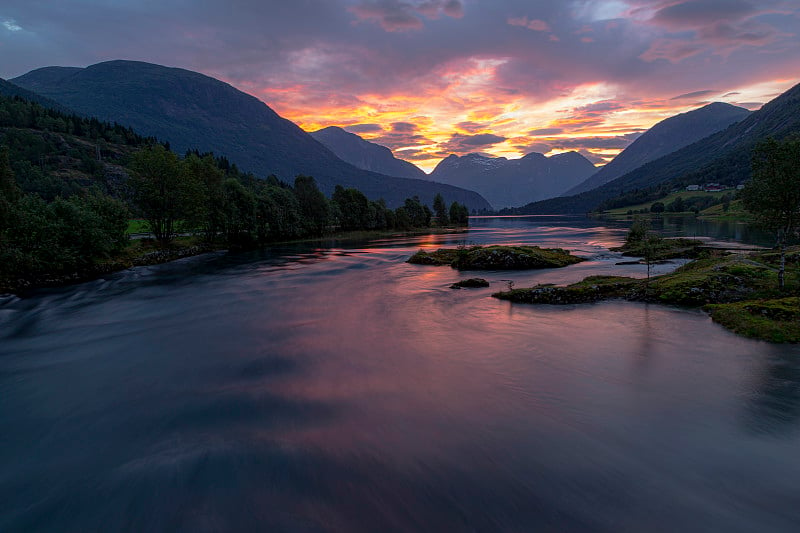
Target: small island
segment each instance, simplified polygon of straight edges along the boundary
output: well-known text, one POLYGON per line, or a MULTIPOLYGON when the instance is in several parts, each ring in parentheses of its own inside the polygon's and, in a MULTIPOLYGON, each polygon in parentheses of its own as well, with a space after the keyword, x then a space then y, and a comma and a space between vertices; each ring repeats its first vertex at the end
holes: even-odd
MULTIPOLYGON (((518 303, 561 305, 589 303, 612 299, 617 299, 701 308, 708 312, 714 321, 741 335, 773 342, 800 342, 800 298, 790 291, 778 289, 778 276, 779 254, 771 251, 753 253, 745 255, 709 250, 699 258, 667 274, 646 279, 612 276, 593 276, 568 286, 540 285, 495 293, 493 297, 518 303)), ((793 263, 800 260, 800 248, 789 250, 786 259, 793 263)))
POLYGON ((440 249, 429 252, 421 250, 408 259, 408 263, 421 265, 448 266, 458 270, 524 270, 563 267, 583 261, 585 259, 571 255, 568 251, 558 248, 542 248, 535 246, 495 246, 486 246, 459 247, 454 249, 440 249))

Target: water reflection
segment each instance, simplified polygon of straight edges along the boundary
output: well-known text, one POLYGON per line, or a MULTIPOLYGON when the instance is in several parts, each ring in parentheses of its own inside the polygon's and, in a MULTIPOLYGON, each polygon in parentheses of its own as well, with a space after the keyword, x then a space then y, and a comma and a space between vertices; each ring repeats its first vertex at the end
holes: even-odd
POLYGON ((715 325, 702 312, 619 301, 566 307, 512 305, 489 296, 512 279, 517 287, 541 283, 569 283, 593 274, 645 275, 644 265, 615 266, 618 257, 606 247, 621 242, 626 229, 575 218, 481 221, 468 233, 288 247, 246 254, 212 256, 126 272, 96 282, 6 302, 0 310, 0 525, 1 531, 243 531, 794 531, 800 521, 798 436, 798 349, 744 340, 715 325), (481 243, 523 243, 570 248, 590 260, 562 269, 527 272, 481 272, 492 287, 457 291, 447 287, 464 275, 452 269, 424 267, 403 262, 421 246, 450 246, 466 240, 481 243))
POLYGON ((772 349, 764 358, 761 364, 763 368, 757 376, 757 380, 754 386, 754 390, 747 414, 747 425, 750 430, 756 433, 780 435, 797 432, 800 421, 800 354, 779 349, 772 349))

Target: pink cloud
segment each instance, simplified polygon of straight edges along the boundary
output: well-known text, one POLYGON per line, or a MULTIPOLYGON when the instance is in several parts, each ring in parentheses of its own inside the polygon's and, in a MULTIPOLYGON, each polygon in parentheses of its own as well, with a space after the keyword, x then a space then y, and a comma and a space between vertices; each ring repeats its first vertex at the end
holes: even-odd
POLYGON ((509 18, 507 22, 510 25, 515 26, 524 27, 531 30, 541 32, 547 32, 551 31, 551 29, 547 22, 537 19, 528 19, 528 17, 521 17, 519 18, 509 18))

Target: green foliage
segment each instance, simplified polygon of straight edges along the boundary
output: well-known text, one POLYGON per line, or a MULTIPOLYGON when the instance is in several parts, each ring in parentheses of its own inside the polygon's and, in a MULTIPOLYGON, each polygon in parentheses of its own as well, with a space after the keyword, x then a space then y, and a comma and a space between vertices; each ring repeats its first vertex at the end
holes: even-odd
POLYGON ((453 202, 450 207, 449 214, 450 222, 457 226, 461 226, 465 227, 469 225, 469 213, 468 208, 464 205, 457 202, 453 202))
POLYGON ((135 203, 148 223, 150 231, 154 234, 157 240, 165 244, 171 241, 176 234, 179 221, 195 213, 187 204, 187 200, 193 199, 195 191, 194 183, 184 178, 180 162, 175 154, 167 150, 162 146, 154 146, 138 152, 133 156, 130 167, 133 172, 130 181, 135 203))
POLYGON ((771 138, 757 144, 753 152, 752 165, 753 177, 746 185, 741 195, 744 207, 752 214, 756 222, 765 228, 775 232, 777 243, 781 250, 781 261, 779 275, 779 285, 782 289, 785 284, 785 249, 787 242, 797 237, 800 226, 800 137, 793 137, 780 142, 771 138))
POLYGON ((459 270, 519 270, 564 267, 584 260, 561 249, 545 249, 535 246, 473 246, 453 249, 440 249, 429 252, 421 250, 412 256, 407 262, 414 264, 441 266, 448 265, 459 270))
POLYGON ((655 213, 662 213, 665 211, 665 207, 663 203, 661 202, 655 202, 651 205, 650 210, 650 212, 655 213))
POLYGON ((714 321, 741 335, 781 343, 800 343, 800 298, 794 297, 789 298, 749 301, 709 305, 705 307, 714 321))
POLYGON ((298 175, 295 179, 294 186, 294 191, 297 198, 305 229, 307 234, 312 235, 322 235, 329 221, 329 209, 328 202, 325 196, 319 189, 314 178, 309 176, 298 175))
POLYGON ((434 198, 433 205, 433 210, 438 222, 439 226, 447 226, 450 222, 447 207, 445 202, 441 194, 437 193, 434 198))
POLYGON ((90 271, 101 263, 127 255, 129 219, 132 215, 146 221, 137 223, 138 232, 152 232, 163 247, 181 232, 201 233, 203 241, 239 247, 319 235, 332 230, 414 229, 430 226, 432 212, 415 197, 408 199, 398 211, 389 210, 383 200, 371 201, 357 189, 338 187, 329 202, 311 176, 298 176, 293 187, 270 175, 265 181, 243 172, 226 158, 190 149, 182 160, 167 147, 119 126, 50 111, 20 99, 0 97, 0 141, 8 146, 0 147, 0 287, 22 286, 15 280, 26 279, 36 284, 48 276, 64 279, 80 279, 82 270, 90 271), (112 183, 106 174, 110 166, 118 182, 112 183), (110 197, 111 192, 129 203, 110 197))

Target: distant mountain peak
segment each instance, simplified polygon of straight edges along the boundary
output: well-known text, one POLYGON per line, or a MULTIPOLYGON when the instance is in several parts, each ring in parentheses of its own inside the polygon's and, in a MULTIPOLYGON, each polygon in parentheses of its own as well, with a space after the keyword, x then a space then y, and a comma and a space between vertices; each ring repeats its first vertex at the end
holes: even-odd
POLYGON ((340 158, 349 163, 359 168, 391 176, 418 179, 426 179, 426 174, 412 163, 396 158, 390 149, 384 146, 368 141, 357 135, 337 126, 330 126, 310 133, 311 136, 325 146, 340 158))
POLYGON ((584 157, 576 152, 572 152, 548 158, 540 153, 532 152, 518 159, 508 159, 504 157, 493 157, 477 153, 470 153, 463 156, 452 154, 441 160, 430 175, 430 179, 469 188, 478 191, 496 208, 508 207, 519 203, 557 196, 572 186, 584 180, 597 169, 584 157))

